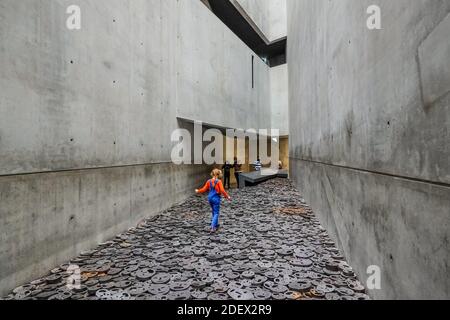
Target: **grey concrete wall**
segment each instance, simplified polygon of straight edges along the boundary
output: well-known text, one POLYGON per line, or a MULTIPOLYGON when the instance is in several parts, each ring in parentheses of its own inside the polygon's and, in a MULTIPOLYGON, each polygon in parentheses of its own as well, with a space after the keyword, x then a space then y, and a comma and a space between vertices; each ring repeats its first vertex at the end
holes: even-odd
POLYGON ((382 271, 382 289, 369 292, 376 298, 450 298, 449 255, 450 250, 449 205, 450 193, 449 132, 450 122, 449 39, 450 0, 411 1, 407 0, 388 1, 342 0, 338 1, 288 0, 288 46, 291 171, 293 178, 322 220, 362 279, 367 279, 366 269, 370 265, 379 265, 382 271), (381 6, 382 30, 370 30, 366 27, 367 9, 372 3, 381 6))
POLYGON ((179 40, 177 44, 177 58, 176 62, 177 76, 177 115, 181 118, 202 121, 216 126, 247 129, 252 128, 270 129, 271 121, 270 90, 270 68, 257 56, 211 12, 199 7, 204 6, 198 1, 180 1, 178 15, 179 40), (252 89, 252 56, 254 56, 254 86, 252 89))
POLYGON ((237 2, 253 22, 265 36, 269 42, 275 41, 284 37, 286 37, 287 31, 287 13, 286 0, 230 0, 237 2))
POLYGON ((200 186, 207 177, 204 166, 178 166, 168 163, 148 165, 24 175, 0 178, 0 235, 1 239, 0 254, 0 296, 6 294, 12 288, 46 274, 56 266, 101 243, 110 240, 119 233, 136 226, 143 219, 158 213, 176 203, 185 199, 187 195, 192 194, 193 186, 200 186))
POLYGON ((270 69, 270 83, 271 87, 270 91, 271 95, 271 101, 272 117, 271 115, 272 128, 280 130, 280 136, 287 136, 289 133, 289 120, 288 113, 289 115, 288 78, 288 70, 287 63, 270 69))
POLYGON ((0 109, 0 175, 58 170, 102 167, 170 161, 171 133, 177 126, 177 116, 218 125, 247 128, 270 128, 270 105, 269 68, 259 59, 255 58, 255 90, 251 86, 251 51, 199 1, 126 0, 98 1, 85 0, 78 2, 82 11, 82 28, 78 31, 69 31, 66 27, 66 7, 73 3, 65 0, 51 1, 24 1, 0 0, 0 59, 0 86, 2 90, 0 109))
POLYGON ((153 214, 188 196, 195 186, 208 176, 206 167, 174 167, 171 163, 171 132, 178 127, 177 115, 194 115, 196 120, 227 125, 232 121, 245 128, 270 126, 269 69, 258 62, 256 76, 257 90, 252 91, 247 83, 251 68, 251 51, 199 1, 153 0, 81 0, 76 2, 81 8, 81 30, 69 31, 66 27, 66 8, 74 3, 67 0, 0 0, 0 232, 2 243, 0 250, 0 295, 48 270, 52 267, 134 225, 142 218, 153 214), (241 70, 250 70, 244 77, 239 74, 241 70))
POLYGON ((275 41, 282 38, 286 37, 287 33, 287 7, 286 0, 267 0, 269 1, 268 5, 270 14, 270 22, 269 41, 275 41))
POLYGON ((2 67, 0 71, 0 84, 2 91, 0 126, 0 149, 2 156, 0 162, 0 174, 7 174, 137 164, 166 161, 170 161, 170 133, 176 126, 176 72, 175 68, 176 26, 177 1, 126 1, 122 0, 102 1, 80 1, 82 24, 80 31, 69 31, 66 27, 66 8, 72 1, 24 1, 2 0, 0 4, 0 59, 2 67))

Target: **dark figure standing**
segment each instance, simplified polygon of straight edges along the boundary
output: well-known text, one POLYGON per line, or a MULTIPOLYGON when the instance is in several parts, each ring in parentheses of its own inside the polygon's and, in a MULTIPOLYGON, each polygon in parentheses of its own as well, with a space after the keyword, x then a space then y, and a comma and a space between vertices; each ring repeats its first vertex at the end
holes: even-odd
POLYGON ((224 187, 228 189, 232 188, 231 187, 231 170, 233 166, 231 165, 229 161, 225 161, 227 162, 223 165, 222 170, 224 174, 224 187))
POLYGON ((233 169, 234 167, 234 173, 237 183, 237 187, 240 188, 239 181, 239 177, 242 172, 242 166, 243 165, 239 164, 238 159, 236 156, 234 159, 233 169))

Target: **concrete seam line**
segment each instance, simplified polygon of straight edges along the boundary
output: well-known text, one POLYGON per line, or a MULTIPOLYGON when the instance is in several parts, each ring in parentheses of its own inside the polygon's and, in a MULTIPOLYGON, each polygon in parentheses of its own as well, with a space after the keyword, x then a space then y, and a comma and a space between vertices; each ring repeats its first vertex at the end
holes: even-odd
POLYGON ((346 166, 339 165, 328 163, 312 160, 298 158, 294 157, 290 157, 290 159, 322 165, 327 166, 350 170, 359 172, 368 173, 385 176, 388 177, 401 179, 411 181, 438 186, 448 188, 450 188, 450 183, 440 182, 417 178, 399 175, 388 173, 381 172, 365 169, 346 166))
POLYGON ((44 174, 57 173, 71 172, 84 171, 103 170, 108 169, 114 169, 134 167, 138 167, 154 165, 169 164, 173 164, 173 162, 171 161, 165 161, 161 162, 155 162, 136 164, 123 165, 109 166, 104 166, 88 168, 80 168, 64 169, 44 171, 29 172, 10 174, 0 174, 0 178, 5 177, 24 176, 44 174))

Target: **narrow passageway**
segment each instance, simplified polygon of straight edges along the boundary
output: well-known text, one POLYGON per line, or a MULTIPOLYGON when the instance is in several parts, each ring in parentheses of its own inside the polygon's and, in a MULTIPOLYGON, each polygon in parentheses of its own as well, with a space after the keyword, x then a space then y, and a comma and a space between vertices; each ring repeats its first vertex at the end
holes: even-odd
MULTIPOLYGON (((25 1, 0 0, 0 299, 138 300, 323 299, 421 300, 450 298, 450 147, 450 0, 330 0, 141 0, 25 1), (195 190, 205 184, 213 168, 225 171, 214 175, 246 189, 231 190, 232 202, 223 200, 219 233, 210 234, 211 214, 207 196, 196 196, 195 190)), ((216 213, 220 203, 213 189, 209 198, 216 213)))
POLYGON ((16 289, 6 298, 17 299, 64 299, 113 300, 130 299, 169 300, 188 299, 235 300, 338 299, 369 299, 357 278, 299 193, 287 179, 276 179, 251 188, 230 191, 233 201, 225 203, 222 208, 220 232, 209 235, 209 206, 205 198, 194 196, 157 216, 144 221, 137 227, 96 248, 51 271, 46 277, 16 289), (80 272, 81 282, 79 287, 68 289, 69 267, 78 266, 80 271, 72 273, 71 280, 80 272))

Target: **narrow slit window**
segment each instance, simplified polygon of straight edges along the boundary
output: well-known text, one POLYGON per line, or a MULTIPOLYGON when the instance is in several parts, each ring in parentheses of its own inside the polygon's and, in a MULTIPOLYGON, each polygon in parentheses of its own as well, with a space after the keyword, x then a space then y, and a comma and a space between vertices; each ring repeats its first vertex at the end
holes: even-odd
POLYGON ((252 54, 252 89, 254 89, 254 57, 252 54))

